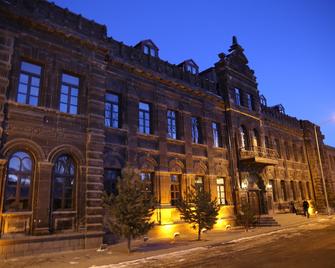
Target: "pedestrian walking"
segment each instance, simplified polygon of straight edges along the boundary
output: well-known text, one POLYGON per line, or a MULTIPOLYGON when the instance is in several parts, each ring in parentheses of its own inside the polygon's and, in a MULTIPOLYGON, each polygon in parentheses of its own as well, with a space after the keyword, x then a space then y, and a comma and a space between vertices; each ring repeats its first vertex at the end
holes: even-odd
POLYGON ((309 218, 309 214, 308 210, 309 208, 309 204, 307 200, 304 200, 303 205, 304 215, 308 218, 309 218))
POLYGON ((293 213, 297 214, 297 212, 293 201, 290 202, 290 207, 291 213, 293 213))

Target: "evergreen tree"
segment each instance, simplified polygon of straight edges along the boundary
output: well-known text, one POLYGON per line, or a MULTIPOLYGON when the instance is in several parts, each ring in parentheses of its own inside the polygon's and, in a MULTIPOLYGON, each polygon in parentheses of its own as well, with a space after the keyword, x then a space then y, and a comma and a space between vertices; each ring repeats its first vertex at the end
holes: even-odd
POLYGON ((154 222, 150 220, 154 212, 154 198, 152 193, 148 193, 147 184, 140 179, 138 170, 126 166, 121 173, 121 178, 118 178, 117 187, 117 195, 112 194, 110 195, 104 194, 104 206, 106 210, 106 223, 111 232, 127 239, 128 254, 131 252, 131 240, 146 234, 153 226, 154 222))
POLYGON ((192 186, 192 188, 188 188, 184 195, 182 199, 178 202, 177 207, 180 212, 182 220, 186 222, 191 224, 193 229, 197 229, 198 233, 198 240, 201 240, 201 230, 204 229, 211 230, 216 222, 218 214, 220 207, 217 202, 217 200, 211 200, 210 194, 205 191, 199 187, 192 186))
POLYGON ((256 220, 256 215, 255 213, 250 206, 250 204, 246 203, 248 204, 242 204, 240 211, 237 214, 237 223, 240 225, 244 226, 246 232, 249 230, 250 226, 254 224, 256 220))

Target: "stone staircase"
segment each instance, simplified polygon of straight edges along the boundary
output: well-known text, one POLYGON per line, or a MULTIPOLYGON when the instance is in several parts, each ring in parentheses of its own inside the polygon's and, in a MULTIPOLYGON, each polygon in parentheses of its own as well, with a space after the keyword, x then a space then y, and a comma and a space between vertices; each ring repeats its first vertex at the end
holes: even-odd
POLYGON ((261 227, 271 227, 280 226, 280 225, 272 216, 266 215, 262 215, 256 219, 258 220, 257 221, 256 226, 261 227))

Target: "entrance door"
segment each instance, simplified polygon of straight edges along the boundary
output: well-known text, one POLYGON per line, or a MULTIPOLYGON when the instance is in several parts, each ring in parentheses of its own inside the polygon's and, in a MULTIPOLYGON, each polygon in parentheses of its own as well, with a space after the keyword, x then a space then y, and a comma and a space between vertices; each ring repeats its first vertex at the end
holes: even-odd
POLYGON ((255 214, 259 215, 260 213, 260 208, 259 191, 254 190, 256 191, 249 191, 248 194, 249 203, 251 208, 255 213, 255 214))

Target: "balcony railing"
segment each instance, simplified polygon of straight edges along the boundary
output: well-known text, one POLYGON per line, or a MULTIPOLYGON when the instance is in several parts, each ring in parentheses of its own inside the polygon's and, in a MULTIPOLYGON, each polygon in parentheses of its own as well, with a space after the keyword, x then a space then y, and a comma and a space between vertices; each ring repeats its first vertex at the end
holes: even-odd
POLYGON ((240 148, 239 155, 240 153, 240 159, 243 160, 247 159, 258 158, 269 159, 278 160, 279 157, 277 151, 273 149, 257 146, 250 146, 246 147, 240 148))

